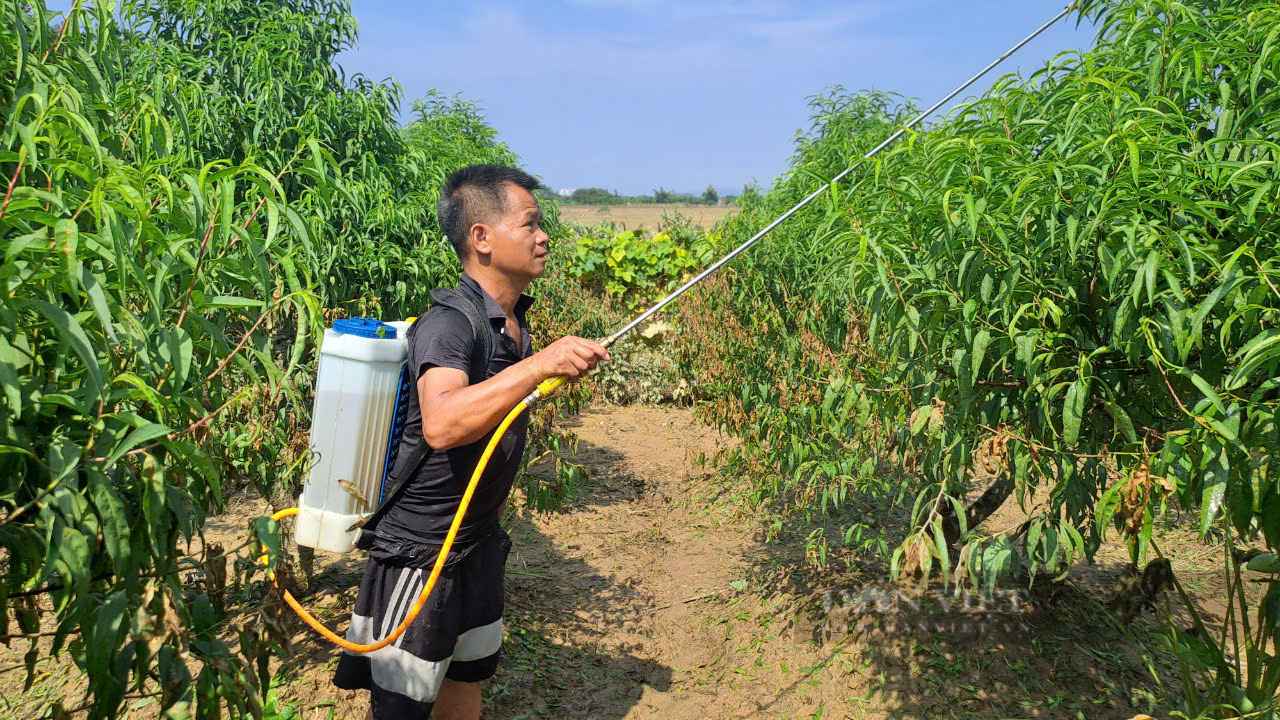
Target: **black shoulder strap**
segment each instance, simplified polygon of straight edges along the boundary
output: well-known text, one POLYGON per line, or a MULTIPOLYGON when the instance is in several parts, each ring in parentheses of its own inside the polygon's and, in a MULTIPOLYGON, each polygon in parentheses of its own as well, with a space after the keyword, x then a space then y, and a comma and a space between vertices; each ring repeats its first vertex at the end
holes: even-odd
MULTIPOLYGON (((431 292, 434 307, 445 307, 461 312, 468 320, 473 332, 473 351, 470 365, 469 384, 478 384, 486 379, 488 365, 493 353, 493 341, 487 313, 484 307, 483 298, 462 290, 444 289, 436 289, 431 292)), ((415 322, 408 330, 411 336, 418 322, 415 322)))
MULTIPOLYGON (((476 384, 486 379, 488 367, 493 354, 493 338, 482 296, 457 289, 445 289, 439 288, 431 291, 433 303, 428 313, 440 308, 448 308, 459 312, 467 318, 472 330, 473 338, 469 377, 469 384, 476 384)), ((408 479, 415 477, 432 453, 432 448, 423 441, 415 446, 413 453, 396 457, 387 478, 390 489, 382 494, 381 501, 375 512, 362 526, 370 530, 391 505, 408 479)), ((416 392, 416 382, 407 377, 408 368, 407 363, 402 372, 401 393, 416 392)), ((410 343, 426 313, 413 322, 406 333, 410 343)), ((398 405, 404 401, 402 397, 397 400, 398 405)))

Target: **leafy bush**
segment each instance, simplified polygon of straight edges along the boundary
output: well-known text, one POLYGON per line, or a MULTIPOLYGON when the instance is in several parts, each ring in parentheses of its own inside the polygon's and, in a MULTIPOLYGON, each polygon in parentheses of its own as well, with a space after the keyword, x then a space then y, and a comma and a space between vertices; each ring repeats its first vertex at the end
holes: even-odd
POLYGON ((709 256, 711 244, 706 235, 686 226, 662 229, 651 236, 645 227, 617 233, 611 223, 580 230, 568 271, 591 289, 615 297, 626 297, 628 304, 634 307, 681 282, 709 256))
MULTIPOLYGON (((693 397, 692 388, 687 379, 680 374, 681 370, 672 339, 673 329, 667 322, 658 321, 650 323, 641 331, 624 343, 611 349, 611 361, 598 367, 588 378, 588 387, 594 398, 621 405, 633 403, 652 404, 670 403, 687 404, 693 397)), ((619 318, 623 323, 628 318, 619 318)))
MULTIPOLYGON (((1280 322, 1280 151, 1280 7, 1273 2, 1112 1, 1081 4, 1101 24, 1097 45, 1089 53, 1066 53, 1025 80, 1011 76, 925 134, 912 134, 787 225, 685 307, 686 363, 713 396, 706 415, 744 438, 739 466, 757 468, 754 497, 819 512, 871 495, 891 504, 898 480, 879 471, 882 463, 896 464, 909 484, 912 532, 895 538, 894 570, 989 588, 1004 574, 1059 577, 1074 559, 1091 555, 1109 529, 1123 534, 1136 562, 1153 550, 1152 523, 1172 504, 1197 513, 1201 534, 1223 542, 1234 617, 1256 618, 1236 640, 1206 645, 1183 695, 1192 714, 1223 701, 1246 713, 1273 701, 1280 678, 1280 584, 1248 608, 1236 551, 1254 543, 1280 548, 1280 431, 1276 422, 1280 322), (1027 522, 1010 532, 988 536, 975 527, 1011 495, 1030 513, 1027 522), (974 487, 983 465, 996 477, 982 502, 962 505, 974 487)), ((789 175, 759 201, 744 197, 741 216, 726 227, 725 245, 730 247, 844 167, 911 114, 887 96, 835 93, 815 100, 813 128, 801 135, 789 175)), ((854 520, 845 538, 876 529, 854 520)))
POLYGON ((693 266, 692 258, 685 249, 677 245, 668 233, 658 233, 650 238, 646 229, 640 228, 615 234, 605 233, 585 234, 577 241, 573 258, 574 270, 584 282, 615 296, 621 296, 630 289, 651 290, 659 280, 675 277, 693 266))

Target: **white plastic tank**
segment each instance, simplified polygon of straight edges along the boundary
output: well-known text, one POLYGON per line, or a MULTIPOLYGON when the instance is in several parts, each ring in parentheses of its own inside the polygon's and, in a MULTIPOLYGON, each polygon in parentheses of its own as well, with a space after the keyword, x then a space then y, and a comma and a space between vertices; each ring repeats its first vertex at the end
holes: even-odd
POLYGON ((299 501, 295 535, 298 545, 339 553, 351 552, 359 530, 350 527, 376 510, 388 452, 388 438, 393 420, 402 367, 407 359, 406 322, 387 323, 365 318, 337 320, 332 328, 325 330, 318 365, 310 442, 313 465, 299 501))

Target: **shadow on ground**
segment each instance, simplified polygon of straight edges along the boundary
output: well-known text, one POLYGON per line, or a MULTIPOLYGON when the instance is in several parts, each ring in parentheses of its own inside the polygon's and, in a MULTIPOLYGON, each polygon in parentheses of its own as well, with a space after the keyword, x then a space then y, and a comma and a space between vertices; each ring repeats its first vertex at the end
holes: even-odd
POLYGON ((664 693, 671 683, 671 669, 603 640, 607 630, 600 620, 619 628, 644 599, 632 584, 612 582, 581 561, 564 555, 524 517, 512 522, 513 554, 507 565, 508 637, 504 647, 504 661, 488 692, 486 717, 514 718, 532 715, 579 718, 623 718, 648 687, 664 693), (567 629, 571 628, 575 639, 567 641, 567 629))
MULTIPOLYGON (((886 564, 834 556, 828 570, 818 571, 805 558, 804 537, 785 536, 778 542, 756 544, 742 555, 753 588, 782 588, 794 626, 788 629, 816 655, 823 670, 811 676, 832 687, 821 693, 827 713, 912 718, 1090 718, 1126 720, 1140 713, 1164 714, 1154 699, 1175 693, 1181 682, 1169 656, 1155 648, 1153 636, 1162 622, 1150 612, 1126 628, 1103 606, 1112 583, 1129 575, 1125 563, 1102 563, 1072 570, 1072 580, 1055 584, 1042 577, 1029 592, 1012 583, 989 596, 977 592, 947 593, 938 585, 923 589, 890 584, 886 564), (1075 580, 1081 573, 1090 577, 1088 590, 1075 580)), ((777 716, 787 697, 800 692, 814 693, 803 676, 760 710, 777 716)), ((901 525, 896 518, 884 517, 886 524, 901 525)))

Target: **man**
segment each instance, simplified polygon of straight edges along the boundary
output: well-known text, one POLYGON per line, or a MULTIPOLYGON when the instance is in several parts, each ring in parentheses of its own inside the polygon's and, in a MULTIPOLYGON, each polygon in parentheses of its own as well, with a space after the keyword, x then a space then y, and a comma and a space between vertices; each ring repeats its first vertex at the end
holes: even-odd
MULTIPOLYGON (((533 354, 525 314, 533 299, 522 294, 531 281, 544 273, 549 237, 541 228, 542 213, 532 192, 539 182, 519 169, 478 164, 453 173, 442 186, 438 211, 440 224, 464 266, 457 290, 485 310, 493 350, 484 373, 475 373, 476 337, 466 315, 453 307, 435 306, 418 321, 409 338, 409 367, 416 380, 417 396, 410 398, 401 457, 411 456, 419 443, 425 442, 433 451, 361 540, 371 553, 347 637, 365 645, 387 636, 403 619, 421 591, 478 460, 495 427, 516 404, 546 378, 564 375, 575 381, 609 357, 605 347, 580 337, 564 337, 533 354)), ((378 719, 434 717, 439 720, 478 719, 481 706, 481 682, 495 674, 502 640, 503 578, 510 541, 498 523, 525 448, 527 414, 512 424, 498 445, 471 502, 448 560, 427 604, 407 631, 395 643, 369 654, 343 653, 334 677, 337 687, 371 691, 370 717, 378 719)))

